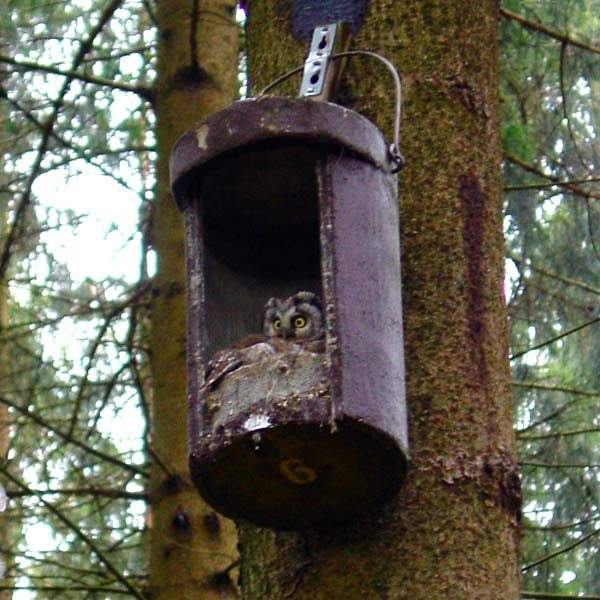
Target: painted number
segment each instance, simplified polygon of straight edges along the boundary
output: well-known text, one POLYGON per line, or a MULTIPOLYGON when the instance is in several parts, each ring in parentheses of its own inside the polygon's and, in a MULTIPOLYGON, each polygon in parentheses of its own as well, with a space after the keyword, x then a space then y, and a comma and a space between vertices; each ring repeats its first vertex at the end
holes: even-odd
POLYGON ((279 464, 280 471, 290 482, 296 485, 306 485, 314 482, 317 478, 317 474, 315 470, 305 464, 302 459, 294 458, 289 458, 281 461, 279 464))

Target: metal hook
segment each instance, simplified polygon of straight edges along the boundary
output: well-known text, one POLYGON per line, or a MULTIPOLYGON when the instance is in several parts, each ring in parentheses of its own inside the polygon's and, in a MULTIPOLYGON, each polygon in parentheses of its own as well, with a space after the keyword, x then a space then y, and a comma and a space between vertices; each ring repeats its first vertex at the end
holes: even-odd
MULTIPOLYGON (((385 57, 375 52, 362 50, 354 50, 336 53, 329 56, 330 59, 337 59, 345 57, 361 55, 373 57, 384 63, 393 76, 396 90, 395 116, 393 134, 393 142, 388 149, 390 159, 394 165, 392 172, 397 172, 404 166, 405 161, 399 149, 402 100, 402 88, 401 79, 393 63, 385 57)), ((276 79, 262 89, 258 94, 257 99, 263 96, 269 91, 293 75, 304 70, 304 64, 289 71, 276 79)))

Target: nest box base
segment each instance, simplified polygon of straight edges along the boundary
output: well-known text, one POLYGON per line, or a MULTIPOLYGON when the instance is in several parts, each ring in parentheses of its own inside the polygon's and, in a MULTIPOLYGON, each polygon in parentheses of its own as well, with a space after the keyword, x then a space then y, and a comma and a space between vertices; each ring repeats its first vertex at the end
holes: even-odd
POLYGON ((226 516, 246 519, 258 525, 280 528, 299 528, 309 525, 336 524, 366 511, 387 499, 401 483, 406 466, 404 454, 390 437, 358 422, 346 420, 327 426, 296 423, 281 424, 231 437, 228 444, 211 452, 207 444, 199 443, 190 456, 190 466, 193 480, 206 500, 226 516))

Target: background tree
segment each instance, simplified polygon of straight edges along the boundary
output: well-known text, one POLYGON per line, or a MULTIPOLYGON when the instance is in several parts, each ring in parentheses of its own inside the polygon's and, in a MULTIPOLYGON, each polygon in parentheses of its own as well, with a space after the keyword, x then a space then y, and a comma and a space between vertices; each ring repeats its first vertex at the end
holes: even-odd
POLYGON ((151 592, 156 599, 194 597, 221 599, 233 595, 235 590, 227 571, 235 560, 235 534, 232 523, 225 521, 202 502, 189 479, 188 466, 185 337, 185 272, 182 218, 170 190, 168 164, 171 149, 179 136, 200 118, 229 104, 237 95, 238 28, 235 22, 235 5, 228 1, 214 0, 209 2, 198 3, 165 1, 158 3, 157 20, 159 39, 155 103, 157 152, 157 179, 152 222, 152 242, 158 256, 158 270, 153 284, 151 360, 152 366, 152 397, 153 450, 156 458, 150 492, 153 525, 152 533, 150 573, 151 592))
POLYGON ((221 598, 230 580, 227 569, 235 559, 231 537, 213 512, 206 512, 186 481, 184 375, 165 383, 172 356, 162 342, 153 354, 147 332, 153 318, 167 317, 154 339, 172 339, 178 372, 184 372, 182 306, 174 321, 164 308, 183 286, 177 249, 180 218, 166 191, 169 182, 165 167, 173 138, 206 111, 208 101, 226 103, 235 97, 237 70, 235 5, 215 2, 208 6, 163 4, 156 15, 150 3, 99 2, 42 5, 10 1, 2 12, 3 105, 7 114, 2 145, 9 175, 2 191, 8 211, 0 261, 2 278, 9 277, 14 319, 3 332, 3 348, 11 348, 11 373, 3 378, 2 403, 11 410, 13 441, 3 472, 11 487, 11 520, 23 525, 10 550, 15 559, 12 574, 15 589, 37 590, 46 597, 108 597, 125 594, 143 598, 148 582, 155 597, 183 597, 199 587, 217 589, 221 598), (85 191, 75 209, 51 206, 46 198, 59 177, 78 183, 80 173, 103 188, 90 190, 94 200, 105 207, 113 199, 107 195, 122 193, 120 206, 111 219, 104 216, 108 236, 121 237, 128 249, 125 260, 138 256, 139 269, 113 269, 124 274, 94 276, 95 251, 85 270, 70 256, 58 259, 62 236, 77 237, 77 229, 89 226, 85 210, 102 213, 84 205, 89 196, 85 191), (152 227, 155 142, 164 146, 158 186, 157 227, 152 227), (154 91, 156 20, 161 20, 163 75, 154 91), (214 59, 220 43, 231 63, 226 69, 214 59), (146 507, 149 463, 157 465, 150 491, 150 508, 146 507), (175 579, 165 580, 167 556, 179 569, 175 579), (152 289, 149 283, 155 255, 159 254, 157 285, 152 289), (142 542, 145 528, 157 531, 147 545, 142 542), (149 569, 153 575, 149 581, 146 548, 155 547, 149 569), (140 248, 135 252, 123 232, 127 229, 140 248), (130 219, 137 209, 140 213, 139 234, 130 219), (169 418, 163 419, 165 399, 172 404, 169 418), (197 54, 206 31, 213 36, 197 54), (149 364, 153 364, 154 386, 150 385, 149 364), (107 192, 106 177, 117 183, 107 192), (175 284, 161 289, 165 278, 175 284))
MULTIPOLYGON (((4 385, 11 377, 9 366, 10 362, 8 349, 2 338, 4 330, 8 327, 8 277, 6 276, 0 280, 0 386, 4 385)), ((5 513, 7 498, 3 485, 0 490, 0 577, 5 578, 8 551, 11 546, 11 524, 5 513)), ((0 460, 6 460, 10 441, 10 424, 8 408, 5 404, 0 404, 0 460)), ((0 197, 0 238, 4 237, 8 215, 5 199, 0 197)), ((1 600, 10 600, 10 591, 2 590, 0 594, 1 600)))

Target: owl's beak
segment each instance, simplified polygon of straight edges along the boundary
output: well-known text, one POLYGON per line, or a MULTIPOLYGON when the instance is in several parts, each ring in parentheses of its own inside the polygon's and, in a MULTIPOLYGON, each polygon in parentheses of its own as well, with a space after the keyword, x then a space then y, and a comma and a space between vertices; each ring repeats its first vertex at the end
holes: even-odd
POLYGON ((287 339, 291 337, 294 333, 293 329, 284 326, 280 328, 279 333, 279 334, 282 338, 287 339))

